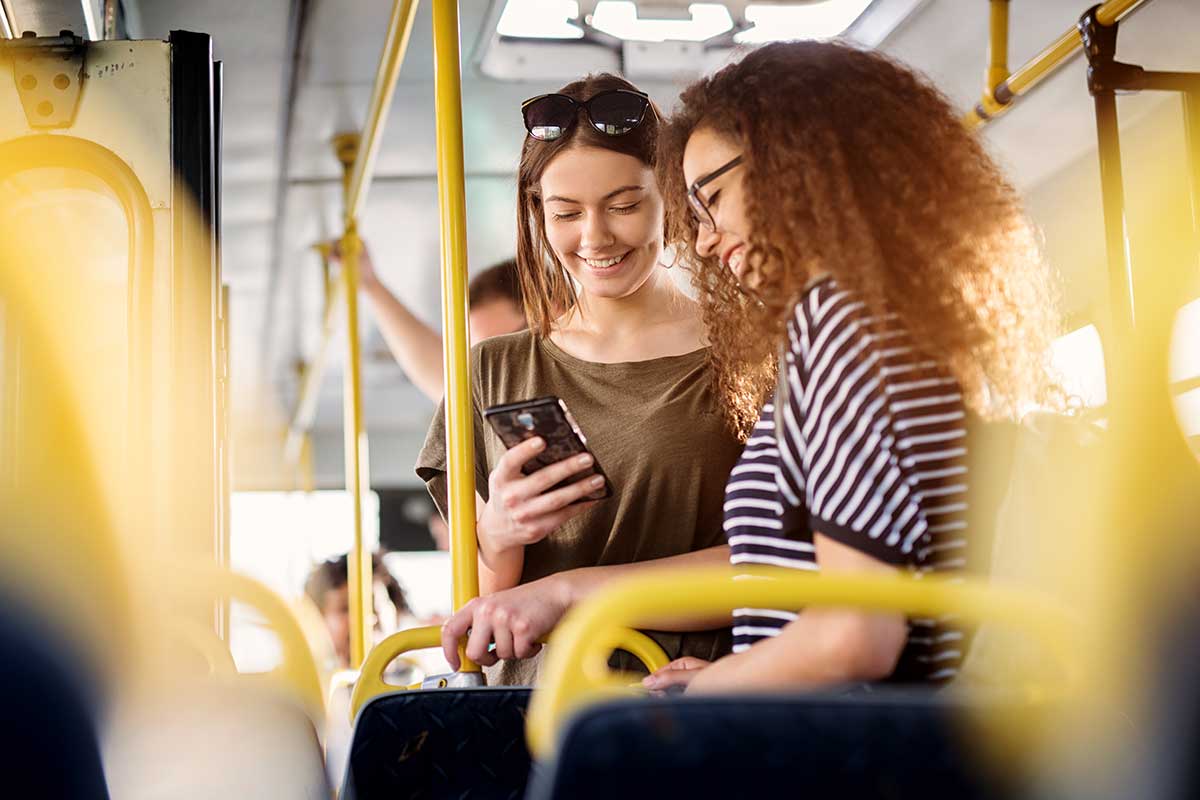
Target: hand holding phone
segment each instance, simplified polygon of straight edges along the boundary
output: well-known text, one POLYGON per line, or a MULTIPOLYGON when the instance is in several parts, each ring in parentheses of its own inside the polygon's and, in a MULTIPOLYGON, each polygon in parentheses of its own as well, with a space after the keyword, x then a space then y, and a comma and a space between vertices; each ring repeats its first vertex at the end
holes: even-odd
POLYGON ((485 416, 509 448, 489 476, 489 497, 478 524, 477 531, 485 561, 491 563, 490 557, 537 542, 611 493, 608 482, 562 403, 554 397, 486 409, 485 416))

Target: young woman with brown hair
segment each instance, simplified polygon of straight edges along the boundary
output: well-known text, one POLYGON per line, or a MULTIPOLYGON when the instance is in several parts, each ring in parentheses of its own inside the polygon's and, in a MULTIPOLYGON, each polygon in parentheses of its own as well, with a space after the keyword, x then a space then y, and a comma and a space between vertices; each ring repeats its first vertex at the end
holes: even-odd
MULTIPOLYGON (((499 683, 532 683, 537 665, 510 660, 531 657, 568 607, 605 581, 641 567, 722 563, 729 557, 721 531, 721 489, 741 446, 721 417, 709 369, 705 332, 698 305, 678 289, 662 262, 663 206, 654 171, 660 117, 648 98, 629 83, 612 75, 595 75, 524 103, 526 131, 518 175, 518 264, 530 330, 481 342, 472 350, 482 597, 458 612, 444 627, 443 646, 452 665, 458 665, 457 641, 469 632, 466 653, 484 666, 506 662, 488 677, 499 683), (508 451, 480 417, 486 407, 549 395, 565 399, 614 488, 612 497, 596 502, 577 502, 596 490, 588 481, 552 488, 589 464, 560 462, 526 477, 520 469, 544 444, 537 438, 508 451)), ((445 436, 443 416, 439 411, 418 461, 418 472, 445 510, 445 436)), ((712 658, 728 650, 728 630, 652 634, 670 654, 712 658)))
MULTIPOLYGON (((694 266, 722 400, 730 424, 751 436, 726 488, 724 525, 733 562, 835 572, 953 574, 964 566, 968 476, 966 416, 1011 417, 1053 393, 1043 363, 1057 323, 1050 281, 1015 192, 943 95, 908 69, 882 55, 837 43, 795 42, 767 45, 685 90, 678 113, 664 126, 659 167, 671 240, 694 266)), ((963 632, 949 619, 916 619, 846 610, 739 609, 734 618, 734 654, 712 664, 684 658, 646 680, 652 688, 691 683, 692 690, 725 691, 882 679, 939 683, 953 676, 963 651, 963 632)))

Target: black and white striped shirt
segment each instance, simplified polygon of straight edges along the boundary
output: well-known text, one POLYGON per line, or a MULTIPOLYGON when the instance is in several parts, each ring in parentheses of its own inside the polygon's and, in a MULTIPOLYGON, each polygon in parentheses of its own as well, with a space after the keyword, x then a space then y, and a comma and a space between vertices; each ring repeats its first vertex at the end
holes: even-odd
MULTIPOLYGON (((853 294, 826 278, 808 288, 787 325, 788 345, 784 353, 776 401, 767 403, 725 488, 724 523, 733 565, 769 565, 816 571, 814 532, 916 574, 957 572, 965 567, 967 488, 965 413, 959 385, 942 366, 920 354, 893 316, 874 321, 853 294)), ((892 680, 942 682, 953 677, 963 656, 964 631, 946 617, 937 619, 909 618, 909 639, 892 680)), ((734 614, 734 652, 742 651, 761 639, 775 635, 797 615, 789 610, 742 608, 734 614)))

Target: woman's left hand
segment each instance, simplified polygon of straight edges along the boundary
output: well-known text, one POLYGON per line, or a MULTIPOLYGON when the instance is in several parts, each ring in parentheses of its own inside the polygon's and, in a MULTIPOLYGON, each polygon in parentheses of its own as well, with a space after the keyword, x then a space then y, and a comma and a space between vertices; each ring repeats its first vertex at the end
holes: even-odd
POLYGON ((652 691, 663 691, 673 686, 688 686, 695 677, 703 670, 711 666, 711 662, 696 657, 682 657, 671 662, 643 679, 643 685, 652 691))
POLYGON ((570 605, 567 588, 562 575, 553 575, 533 582, 472 600, 450 618, 442 627, 442 645, 445 656, 452 669, 459 670, 458 642, 467 635, 466 656, 480 665, 491 666, 501 659, 530 658, 542 648, 538 642, 553 630, 570 605), (489 647, 494 641, 495 649, 490 651, 489 647))

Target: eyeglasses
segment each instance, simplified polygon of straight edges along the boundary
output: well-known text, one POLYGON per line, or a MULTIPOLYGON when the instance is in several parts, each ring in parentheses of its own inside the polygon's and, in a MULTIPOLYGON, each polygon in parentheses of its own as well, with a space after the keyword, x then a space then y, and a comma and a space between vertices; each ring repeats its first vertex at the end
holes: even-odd
POLYGON ((540 95, 523 102, 521 108, 526 130, 532 138, 542 141, 553 141, 563 136, 576 122, 580 108, 585 112, 591 125, 600 132, 612 136, 625 135, 636 128, 644 121, 647 110, 651 105, 648 95, 638 91, 622 89, 605 90, 582 102, 562 94, 555 93, 540 95))
POLYGON ((688 191, 687 196, 693 215, 699 225, 710 230, 715 230, 716 223, 707 205, 700 195, 701 189, 743 163, 743 156, 739 155, 712 172, 699 178, 693 183, 688 191))

